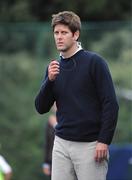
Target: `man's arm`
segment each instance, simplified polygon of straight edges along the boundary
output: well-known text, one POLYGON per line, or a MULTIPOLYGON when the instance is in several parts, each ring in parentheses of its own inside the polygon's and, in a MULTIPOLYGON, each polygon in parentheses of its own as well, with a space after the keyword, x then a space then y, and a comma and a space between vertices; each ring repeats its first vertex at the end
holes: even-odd
POLYGON ((52 106, 54 102, 54 98, 53 91, 52 86, 53 88, 53 82, 50 81, 47 76, 46 76, 41 86, 40 90, 35 99, 35 106, 37 111, 41 114, 43 114, 49 111, 52 106))
POLYGON ((96 55, 95 56, 96 60, 92 61, 94 62, 93 65, 92 70, 95 84, 97 92, 98 97, 101 104, 102 113, 101 122, 101 126, 95 153, 95 160, 99 162, 106 158, 107 158, 108 148, 108 146, 111 142, 113 137, 117 122, 118 113, 118 109, 119 109, 117 101, 113 84, 110 72, 107 65, 102 58, 96 55))
POLYGON ((43 82, 40 90, 35 100, 35 106, 37 111, 41 114, 48 112, 53 104, 55 100, 54 97, 53 91, 53 87, 54 81, 59 73, 59 63, 56 61, 52 61, 49 65, 47 70, 45 78, 43 82))
POLYGON ((109 144, 111 143, 113 137, 117 122, 118 112, 119 107, 117 101, 116 97, 113 83, 110 72, 106 63, 100 56, 94 55, 93 60, 92 72, 94 80, 94 82, 97 94, 97 98, 99 99, 102 115, 101 113, 101 123, 100 132, 98 138, 98 142, 99 142, 110 145, 109 144))

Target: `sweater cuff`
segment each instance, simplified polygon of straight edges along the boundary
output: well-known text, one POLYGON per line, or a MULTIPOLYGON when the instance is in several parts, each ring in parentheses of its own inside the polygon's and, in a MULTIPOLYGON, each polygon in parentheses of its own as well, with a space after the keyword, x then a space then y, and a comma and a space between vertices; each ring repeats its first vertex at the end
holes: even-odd
POLYGON ((100 134, 98 138, 98 142, 104 143, 105 144, 110 145, 113 137, 113 135, 106 133, 101 134, 103 135, 100 134))

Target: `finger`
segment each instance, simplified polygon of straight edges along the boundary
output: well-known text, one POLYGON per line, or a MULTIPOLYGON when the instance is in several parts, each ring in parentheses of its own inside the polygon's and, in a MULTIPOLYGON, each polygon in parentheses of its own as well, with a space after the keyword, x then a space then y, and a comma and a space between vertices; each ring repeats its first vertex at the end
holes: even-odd
POLYGON ((49 69, 49 74, 58 74, 59 72, 59 70, 57 69, 51 69, 50 71, 49 69))
POLYGON ((56 65, 54 64, 59 65, 59 62, 55 60, 54 60, 52 61, 51 61, 50 65, 56 65))
POLYGON ((52 72, 53 71, 59 71, 60 69, 58 65, 53 65, 55 66, 49 66, 48 71, 52 72))
POLYGON ((60 66, 56 64, 52 65, 49 65, 50 70, 51 69, 58 68, 58 70, 60 66))
POLYGON ((105 150, 101 150, 100 152, 100 156, 99 159, 100 157, 100 162, 101 162, 107 159, 107 151, 105 150))
POLYGON ((53 71, 57 70, 57 71, 61 70, 57 67, 49 67, 49 69, 47 70, 53 71))
POLYGON ((96 153, 95 160, 100 163, 101 161, 102 163, 103 157, 103 151, 99 150, 97 150, 96 153))
POLYGON ((48 70, 51 71, 59 71, 60 70, 59 66, 49 66, 48 70))
POLYGON ((100 153, 100 161, 101 163, 104 159, 105 155, 105 151, 102 150, 100 153))
POLYGON ((103 154, 101 150, 99 151, 98 152, 98 162, 101 162, 103 157, 103 154))
POLYGON ((103 159, 107 159, 107 150, 105 150, 104 153, 103 157, 105 158, 103 159))
POLYGON ((96 150, 95 155, 95 161, 98 162, 99 162, 99 152, 100 151, 96 150))

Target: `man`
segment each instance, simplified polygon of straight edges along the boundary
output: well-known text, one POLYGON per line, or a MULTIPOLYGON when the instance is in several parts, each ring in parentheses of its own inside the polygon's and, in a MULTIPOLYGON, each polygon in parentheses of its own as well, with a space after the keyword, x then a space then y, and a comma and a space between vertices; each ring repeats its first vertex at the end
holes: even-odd
POLYGON ((0 180, 11 180, 12 174, 12 170, 10 166, 4 158, 4 157, 0 155, 0 180))
POLYGON ((41 114, 48 112, 55 101, 57 106, 57 121, 58 123, 55 129, 56 133, 53 150, 52 169, 52 180, 73 180, 77 177, 78 180, 105 180, 108 167, 108 145, 111 143, 117 122, 118 110, 118 106, 110 73, 106 62, 98 55, 96 53, 83 50, 78 40, 80 35, 81 23, 79 16, 72 12, 64 11, 52 16, 52 26, 57 49, 60 53, 60 61, 53 60, 49 65, 43 82, 40 90, 35 100, 35 104, 37 111, 41 114))

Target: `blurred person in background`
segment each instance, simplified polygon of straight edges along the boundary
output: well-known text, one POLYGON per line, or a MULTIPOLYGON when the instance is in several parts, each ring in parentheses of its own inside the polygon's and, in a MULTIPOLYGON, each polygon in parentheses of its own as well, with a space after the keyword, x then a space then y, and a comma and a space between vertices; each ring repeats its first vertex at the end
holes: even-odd
POLYGON ((105 180, 106 178, 108 167, 109 151, 108 147, 112 140, 116 128, 118 113, 118 105, 112 80, 110 72, 105 60, 99 55, 97 53, 84 50, 78 41, 81 29, 81 21, 79 16, 73 12, 69 11, 63 11, 52 16, 52 25, 54 37, 57 49, 60 54, 60 61, 55 60, 51 61, 47 69, 46 74, 35 100, 35 104, 37 111, 41 114, 48 112, 52 106, 54 102, 56 102, 57 110, 57 124, 55 128, 55 137, 53 150, 52 169, 52 180, 73 180, 77 177, 78 180, 105 180))
POLYGON ((43 173, 51 179, 51 174, 52 158, 52 153, 54 140, 55 134, 55 127, 57 124, 56 116, 55 114, 56 110, 56 106, 54 103, 54 106, 52 108, 52 114, 49 116, 48 121, 46 125, 45 133, 44 137, 45 137, 44 155, 44 162, 42 167, 43 169, 43 173))
POLYGON ((12 174, 12 168, 11 167, 2 155, 0 155, 0 180, 11 180, 12 174))
POLYGON ((52 152, 54 140, 55 132, 55 127, 57 123, 56 118, 56 116, 52 114, 51 116, 50 114, 48 121, 46 125, 45 136, 45 142, 44 155, 45 159, 44 157, 43 169, 43 173, 47 176, 51 177, 51 173, 52 159, 52 152))

